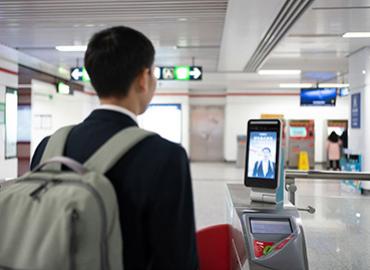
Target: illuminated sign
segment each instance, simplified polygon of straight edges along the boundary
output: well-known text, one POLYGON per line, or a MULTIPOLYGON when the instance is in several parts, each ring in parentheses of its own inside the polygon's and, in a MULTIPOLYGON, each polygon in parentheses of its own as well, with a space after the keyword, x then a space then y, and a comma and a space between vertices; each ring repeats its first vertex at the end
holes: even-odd
POLYGON ((73 94, 71 90, 70 86, 67 85, 62 82, 59 82, 57 85, 57 92, 60 94, 69 95, 73 94))
POLYGON ((198 66, 160 66, 156 67, 154 72, 155 76, 158 80, 170 80, 183 81, 202 80, 202 73, 203 75, 202 67, 198 66))
POLYGON ((75 67, 71 68, 71 74, 70 72, 71 78, 72 80, 77 81, 90 82, 90 79, 88 74, 85 68, 83 67, 75 67))
MULTIPOLYGON (((155 77, 159 80, 178 81, 197 81, 202 80, 203 71, 201 66, 156 66, 154 72, 155 77)), ((77 81, 90 82, 89 75, 84 67, 73 67, 70 74, 72 80, 77 81)))

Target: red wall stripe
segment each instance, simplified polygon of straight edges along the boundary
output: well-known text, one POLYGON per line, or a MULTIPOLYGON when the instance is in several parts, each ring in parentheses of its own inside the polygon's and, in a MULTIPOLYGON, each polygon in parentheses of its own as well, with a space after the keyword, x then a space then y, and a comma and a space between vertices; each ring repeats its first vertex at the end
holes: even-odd
POLYGON ((16 75, 17 77, 18 73, 18 72, 13 71, 3 68, 0 67, 0 72, 8 73, 9 74, 16 75))

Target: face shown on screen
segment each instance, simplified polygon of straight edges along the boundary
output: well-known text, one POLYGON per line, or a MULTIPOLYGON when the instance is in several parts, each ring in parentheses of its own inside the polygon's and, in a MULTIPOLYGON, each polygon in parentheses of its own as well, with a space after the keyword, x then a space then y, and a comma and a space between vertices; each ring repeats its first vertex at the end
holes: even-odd
POLYGON ((269 131, 264 132, 260 131, 254 131, 250 133, 249 144, 248 170, 248 177, 256 178, 269 179, 274 179, 275 177, 276 150, 277 144, 277 133, 269 131))
POLYGON ((270 160, 271 156, 271 152, 270 148, 266 147, 262 150, 263 152, 264 161, 266 161, 270 160))

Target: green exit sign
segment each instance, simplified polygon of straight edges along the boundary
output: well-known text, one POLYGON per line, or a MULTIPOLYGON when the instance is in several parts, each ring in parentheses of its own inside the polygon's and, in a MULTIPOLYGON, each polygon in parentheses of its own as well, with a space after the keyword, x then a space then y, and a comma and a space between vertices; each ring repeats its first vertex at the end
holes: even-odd
POLYGON ((172 80, 185 81, 202 80, 202 67, 198 66, 157 66, 155 69, 155 75, 158 80, 172 80))

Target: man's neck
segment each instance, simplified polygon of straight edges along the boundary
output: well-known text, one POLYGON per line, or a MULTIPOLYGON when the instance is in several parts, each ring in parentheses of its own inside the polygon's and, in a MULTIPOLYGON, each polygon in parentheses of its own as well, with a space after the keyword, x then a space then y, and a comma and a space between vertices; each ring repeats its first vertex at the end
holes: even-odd
POLYGON ((116 106, 121 107, 131 112, 137 116, 139 114, 140 110, 136 104, 127 98, 128 99, 109 98, 101 98, 100 101, 101 105, 112 105, 116 106))

